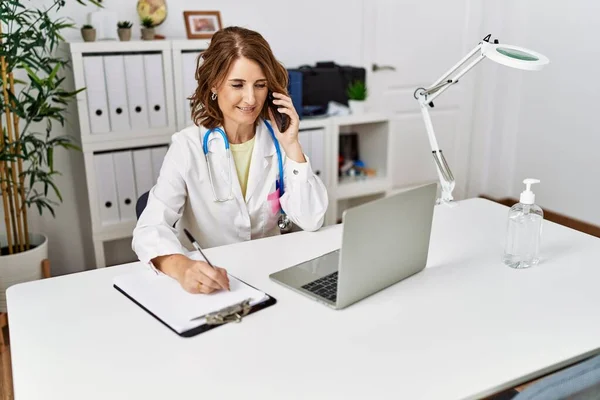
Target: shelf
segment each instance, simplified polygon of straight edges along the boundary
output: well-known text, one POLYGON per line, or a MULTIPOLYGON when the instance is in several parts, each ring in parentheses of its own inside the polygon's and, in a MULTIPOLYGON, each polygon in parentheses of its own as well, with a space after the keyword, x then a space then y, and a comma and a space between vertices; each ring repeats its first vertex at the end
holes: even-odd
POLYGON ((314 118, 305 118, 300 120, 299 130, 304 130, 320 128, 326 128, 330 122, 330 119, 326 117, 322 118, 316 118, 312 117, 314 118))
POLYGON ((210 41, 205 39, 195 40, 178 39, 174 40, 158 40, 150 41, 138 40, 124 41, 126 42, 112 40, 104 41, 87 42, 81 41, 73 41, 66 43, 61 43, 61 47, 65 48, 72 53, 132 52, 147 51, 158 51, 175 49, 176 50, 204 50, 208 48, 210 41))
POLYGON ((384 177, 345 177, 340 179, 336 191, 336 196, 337 200, 340 200, 371 195, 386 192, 391 186, 388 178, 384 177))
POLYGON ((172 49, 179 50, 197 50, 199 51, 207 49, 210 44, 210 40, 204 39, 192 39, 190 40, 183 39, 179 40, 171 40, 172 45, 172 49))
POLYGON ((132 237, 134 228, 135 228, 137 221, 133 220, 120 223, 109 225, 103 225, 97 230, 93 232, 93 239, 105 241, 121 239, 125 238, 132 237))
POLYGON ((389 118, 385 115, 381 113, 365 113, 363 114, 355 114, 351 115, 343 116, 332 117, 332 123, 339 126, 348 125, 353 125, 375 123, 384 122, 388 122, 389 118))
POLYGON ((152 41, 135 40, 129 41, 120 41, 108 40, 106 41, 87 42, 79 41, 75 41, 62 44, 64 46, 72 53, 92 53, 115 52, 130 52, 153 51, 171 50, 171 41, 160 41, 156 40, 152 41))
POLYGON ((99 134, 96 136, 101 137, 100 140, 89 140, 82 143, 82 148, 84 152, 96 152, 114 150, 133 148, 140 148, 159 145, 166 145, 170 144, 173 131, 170 129, 168 133, 162 133, 151 136, 137 136, 128 134, 99 134))

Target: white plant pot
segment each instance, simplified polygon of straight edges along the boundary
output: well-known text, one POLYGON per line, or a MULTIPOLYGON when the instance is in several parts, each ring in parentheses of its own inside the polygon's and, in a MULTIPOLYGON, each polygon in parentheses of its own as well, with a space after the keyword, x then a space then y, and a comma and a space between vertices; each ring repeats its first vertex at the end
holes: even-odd
MULTIPOLYGON (((0 312, 7 312, 6 299, 6 289, 11 286, 20 283, 42 279, 42 261, 48 258, 48 240, 46 236, 42 234, 30 234, 30 244, 35 247, 27 251, 10 255, 0 256, 0 312)), ((0 242, 4 247, 7 243, 7 239, 4 234, 0 234, 0 242)))
POLYGON ((351 114, 364 114, 365 112, 365 101, 353 100, 348 100, 350 111, 351 109, 351 114))

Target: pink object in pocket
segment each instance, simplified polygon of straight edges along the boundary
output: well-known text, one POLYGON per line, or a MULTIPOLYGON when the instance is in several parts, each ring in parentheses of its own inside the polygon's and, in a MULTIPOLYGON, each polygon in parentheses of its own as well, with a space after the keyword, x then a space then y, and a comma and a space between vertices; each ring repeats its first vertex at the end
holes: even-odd
POLYGON ((274 214, 278 213, 280 209, 279 194, 280 192, 278 188, 276 191, 269 194, 268 193, 267 200, 271 207, 272 213, 274 214))

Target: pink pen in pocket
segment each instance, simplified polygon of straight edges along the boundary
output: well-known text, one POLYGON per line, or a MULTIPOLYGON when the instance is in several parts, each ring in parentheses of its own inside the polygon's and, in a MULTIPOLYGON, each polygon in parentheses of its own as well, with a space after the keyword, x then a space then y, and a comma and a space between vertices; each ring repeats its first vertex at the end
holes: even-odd
POLYGON ((279 194, 280 192, 278 188, 276 191, 269 194, 268 193, 267 200, 270 205, 272 213, 275 214, 279 212, 280 208, 279 194))

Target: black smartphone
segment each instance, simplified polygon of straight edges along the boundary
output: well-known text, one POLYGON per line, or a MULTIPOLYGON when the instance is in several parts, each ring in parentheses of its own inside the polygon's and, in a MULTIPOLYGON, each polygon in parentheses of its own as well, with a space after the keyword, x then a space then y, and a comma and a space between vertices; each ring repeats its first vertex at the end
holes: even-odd
POLYGON ((275 98, 272 93, 273 92, 269 91, 267 101, 268 101, 268 105, 272 112, 277 126, 280 132, 285 132, 289 126, 290 122, 289 115, 281 113, 277 110, 280 107, 272 102, 276 99, 275 98))

